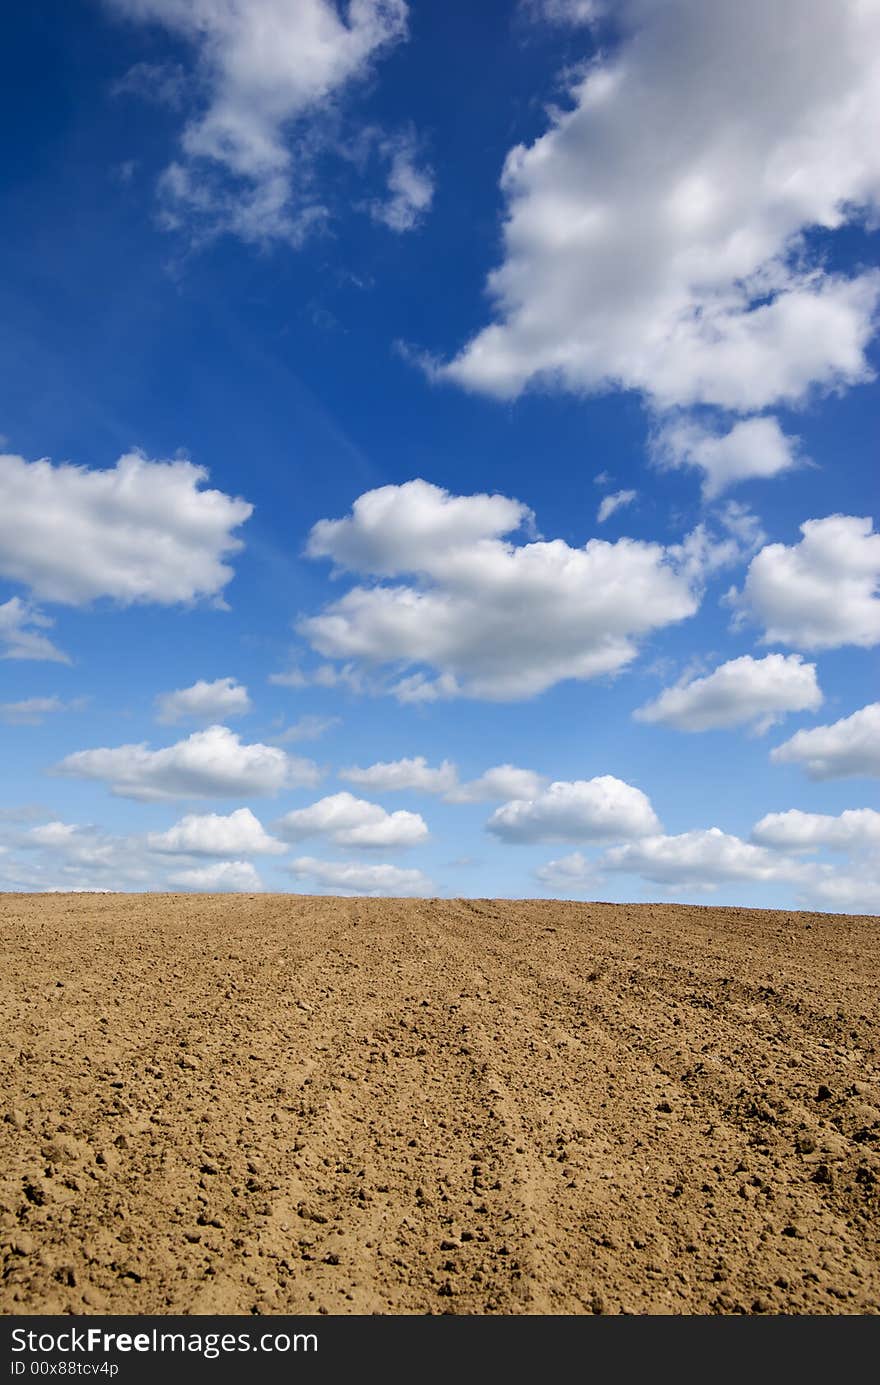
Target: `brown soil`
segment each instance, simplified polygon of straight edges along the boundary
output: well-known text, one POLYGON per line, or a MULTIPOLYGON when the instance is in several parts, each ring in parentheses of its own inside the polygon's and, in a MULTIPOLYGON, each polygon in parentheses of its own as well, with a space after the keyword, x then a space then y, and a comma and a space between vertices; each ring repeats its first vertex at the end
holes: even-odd
POLYGON ((729 909, 532 902, 355 900, 289 896, 3 896, 0 905, 4 955, 0 1030, 9 1061, 0 1089, 0 1308, 7 1313, 772 1313, 880 1313, 880 1099, 877 919, 729 909))

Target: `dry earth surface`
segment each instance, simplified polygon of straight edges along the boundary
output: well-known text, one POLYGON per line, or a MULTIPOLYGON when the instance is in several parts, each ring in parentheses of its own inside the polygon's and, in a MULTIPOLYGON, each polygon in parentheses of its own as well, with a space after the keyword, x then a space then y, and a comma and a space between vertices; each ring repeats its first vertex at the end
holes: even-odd
POLYGON ((0 1023, 5 1060, 0 1097, 0 1308, 6 1313, 876 1314, 880 1309, 880 1108, 878 919, 734 909, 476 900, 373 900, 280 896, 78 895, 0 895, 3 948, 0 1023))

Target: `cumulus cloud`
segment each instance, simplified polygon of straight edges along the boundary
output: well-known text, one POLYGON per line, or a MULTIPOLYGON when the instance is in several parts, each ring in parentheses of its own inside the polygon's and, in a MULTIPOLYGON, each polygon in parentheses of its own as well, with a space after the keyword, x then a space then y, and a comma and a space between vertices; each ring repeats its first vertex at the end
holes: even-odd
POLYGON ((704 500, 711 501, 733 485, 746 480, 772 477, 799 464, 798 439, 785 435, 774 417, 754 417, 738 421, 727 433, 717 433, 693 421, 681 419, 663 426, 653 442, 654 459, 662 467, 693 467, 703 472, 702 491, 704 500))
POLYGON ((389 813, 379 805, 356 797, 345 791, 319 800, 307 808, 289 812, 274 825, 277 832, 291 842, 310 836, 325 835, 336 844, 363 847, 407 847, 425 841, 428 835, 427 826, 420 814, 402 810, 389 813))
POLYGON ((804 812, 796 809, 765 815, 752 830, 752 840, 762 845, 791 851, 812 850, 823 847, 847 852, 880 848, 880 812, 868 808, 846 810, 837 816, 804 812))
POLYGON ((488 278, 495 319, 434 374, 500 397, 513 397, 532 382, 583 392, 619 388, 639 390, 660 408, 701 404, 747 413, 801 399, 811 387, 840 388, 871 377, 865 355, 880 294, 880 273, 833 273, 806 235, 871 221, 880 202, 880 147, 873 133, 880 119, 880 11, 865 0, 819 0, 804 23, 802 0, 742 0, 734 5, 699 4, 692 0, 626 0, 614 10, 623 41, 576 73, 565 108, 552 110, 545 134, 508 152, 501 181, 506 204, 503 260, 488 278))
POLYGON ((45 661, 70 663, 68 656, 56 647, 43 631, 55 623, 32 605, 16 596, 0 605, 0 657, 7 659, 45 661))
POLYGON ((147 834, 147 845, 151 850, 166 853, 224 856, 285 853, 285 844, 270 836, 253 813, 248 808, 241 808, 225 816, 212 813, 202 815, 188 814, 165 832, 147 834))
POLYGON ((387 762, 379 762, 367 767, 353 766, 339 770, 338 778, 378 792, 413 790, 431 793, 446 794, 457 786, 457 770, 452 762, 445 760, 436 768, 429 766, 425 757, 418 756, 387 762))
POLYGON ((399 234, 416 228, 430 209, 434 192, 434 179, 432 171, 426 166, 419 166, 415 142, 411 137, 400 136, 383 144, 383 153, 390 163, 387 179, 387 196, 383 199, 376 199, 369 205, 372 218, 399 234))
POLYGON ((811 779, 820 780, 865 776, 880 777, 880 703, 873 703, 834 723, 801 731, 771 751, 771 760, 776 763, 801 765, 811 779))
POLYGON ((628 506, 637 498, 637 491, 630 489, 616 492, 605 496, 600 503, 597 513, 597 523, 603 523, 619 509, 628 506))
POLYGON ((263 891, 263 884, 252 863, 240 860, 227 860, 181 871, 169 877, 169 884, 185 891, 215 893, 239 892, 248 893, 263 891))
POLYGON ((573 890, 579 892, 591 885, 595 884, 598 878, 594 865, 578 851, 551 861, 536 869, 535 876, 544 885, 554 893, 566 893, 573 890))
POLYGON ((327 214, 312 184, 309 147, 319 133, 303 121, 329 110, 347 85, 369 73, 372 59, 406 34, 407 6, 404 0, 359 0, 340 8, 331 0, 164 0, 106 0, 126 17, 161 24, 195 48, 198 80, 190 85, 199 103, 182 130, 179 155, 166 170, 161 183, 167 224, 194 224, 202 235, 225 230, 250 243, 281 239, 296 244, 327 214))
POLYGON ((323 657, 376 666, 416 667, 391 688, 402 701, 464 696, 503 700, 534 696, 564 679, 587 679, 618 671, 637 655, 639 637, 694 614, 706 573, 739 550, 733 540, 718 546, 703 529, 672 548, 623 538, 614 543, 593 539, 577 549, 560 540, 515 544, 500 537, 531 523, 531 514, 522 503, 499 496, 457 497, 420 479, 398 486, 387 486, 361 496, 346 519, 320 521, 312 530, 307 550, 311 557, 330 557, 338 567, 378 577, 412 574, 417 584, 358 584, 318 615, 301 620, 297 629, 323 657))
POLYGON ((533 799, 539 796, 548 784, 547 778, 531 770, 505 763, 488 769, 478 778, 458 785, 446 792, 447 801, 458 803, 521 799, 533 799))
POLYGON ((521 502, 498 494, 454 495, 419 478, 401 485, 388 485, 366 492, 356 499, 350 515, 340 520, 320 520, 312 527, 305 550, 311 558, 330 558, 341 569, 383 576, 422 571, 442 576, 450 556, 524 528, 532 528, 535 520, 529 508, 521 502))
POLYGON ((172 724, 185 720, 192 720, 212 722, 247 713, 252 708, 247 689, 233 678, 227 677, 210 682, 199 680, 189 687, 160 694, 156 696, 157 720, 164 724, 172 724))
POLYGON ((85 703, 85 699, 77 698, 66 702, 54 694, 47 697, 33 697, 13 702, 0 703, 0 720, 15 725, 40 725, 48 715, 71 710, 79 710, 85 703))
POLYGON ((612 776, 604 775, 588 781, 555 781, 542 793, 531 799, 514 799, 498 808, 489 818, 486 829, 503 840, 516 843, 558 841, 585 842, 605 842, 637 837, 658 832, 660 825, 649 799, 641 790, 612 776))
MULTIPOLYGON (((37 598, 78 607, 105 596, 124 604, 152 602, 165 605, 212 597, 217 602, 234 571, 223 559, 244 546, 231 532, 247 520, 254 508, 246 501, 201 488, 209 475, 205 469, 183 460, 151 461, 139 453, 128 453, 111 469, 99 470, 41 460, 30 463, 18 456, 0 455, 0 575, 28 586, 37 598)), ((31 623, 46 623, 31 612, 31 623)))
POLYGON ((752 723, 757 731, 764 732, 787 712, 815 710, 823 701, 814 664, 804 663, 800 655, 771 654, 761 659, 744 656, 726 662, 705 677, 691 678, 663 691, 656 700, 634 711, 635 720, 668 725, 682 731, 697 732, 752 723))
POLYGON ((695 885, 710 889, 719 883, 734 881, 755 881, 759 882, 809 880, 809 869, 803 862, 782 856, 766 847, 747 842, 716 827, 669 836, 659 834, 646 837, 642 840, 612 847, 604 853, 599 864, 604 869, 634 874, 661 885, 695 885))
POLYGON ((145 743, 78 751, 64 758, 55 768, 55 773, 105 782, 114 795, 147 801, 195 797, 245 797, 274 794, 286 787, 315 784, 321 776, 313 761, 290 758, 282 749, 259 743, 243 744, 235 733, 222 725, 214 725, 162 750, 151 750, 145 743))
POLYGON ((425 897, 431 895, 434 887, 430 879, 417 869, 404 869, 390 864, 366 865, 356 862, 331 862, 306 856, 294 859, 290 869, 296 878, 308 880, 318 887, 320 892, 347 896, 351 895, 407 897, 425 897))
POLYGON ((739 620, 752 619, 765 625, 762 641, 783 643, 809 649, 835 648, 849 644, 867 647, 880 641, 880 534, 874 532, 871 518, 839 515, 809 520, 800 526, 803 538, 793 547, 778 542, 764 547, 751 561, 742 592, 732 592, 730 599, 737 608, 739 620))

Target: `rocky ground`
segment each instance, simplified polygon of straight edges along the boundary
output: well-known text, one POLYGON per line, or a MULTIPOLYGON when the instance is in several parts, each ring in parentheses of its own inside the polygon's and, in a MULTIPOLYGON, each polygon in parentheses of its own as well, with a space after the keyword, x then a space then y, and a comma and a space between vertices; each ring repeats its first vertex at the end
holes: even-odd
POLYGON ((665 905, 625 906, 501 900, 401 901, 278 896, 0 895, 0 1033, 6 1058, 0 1089, 0 1309, 6 1313, 866 1314, 880 1312, 880 1083, 878 919, 665 905))

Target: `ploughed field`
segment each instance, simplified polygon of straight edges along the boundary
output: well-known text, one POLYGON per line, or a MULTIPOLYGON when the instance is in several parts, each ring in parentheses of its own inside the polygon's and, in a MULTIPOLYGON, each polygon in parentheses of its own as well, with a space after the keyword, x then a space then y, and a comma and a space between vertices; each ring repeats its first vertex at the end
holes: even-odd
POLYGON ((877 919, 717 908, 492 900, 373 900, 291 896, 76 895, 0 895, 0 1040, 5 1055, 0 1088, 0 1309, 7 1313, 867 1314, 880 1312, 880 934, 877 919))

